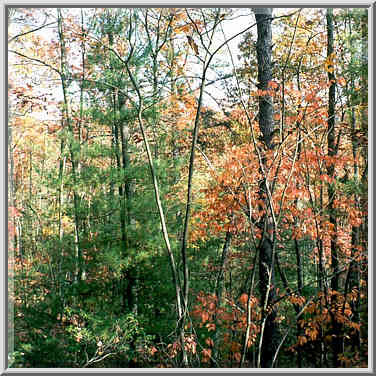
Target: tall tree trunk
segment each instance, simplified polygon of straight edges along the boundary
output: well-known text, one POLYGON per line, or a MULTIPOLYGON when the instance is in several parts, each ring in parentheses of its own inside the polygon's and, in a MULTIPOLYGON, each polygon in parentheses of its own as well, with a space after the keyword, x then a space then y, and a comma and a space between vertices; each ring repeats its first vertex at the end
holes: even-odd
MULTIPOLYGON (((355 287, 358 292, 357 299, 351 299, 349 302, 353 315, 353 321, 360 324, 359 305, 359 293, 360 289, 359 282, 359 264, 356 260, 359 254, 357 248, 360 244, 360 226, 352 226, 351 237, 351 258, 346 277, 344 293, 344 302, 342 308, 342 314, 344 314, 345 306, 347 300, 347 296, 355 287)), ((353 175, 356 182, 360 184, 358 161, 359 147, 359 140, 357 136, 357 128, 354 104, 352 98, 352 94, 355 89, 354 78, 352 75, 349 83, 350 87, 346 86, 346 90, 348 113, 349 121, 351 125, 352 139, 353 169, 353 175)), ((354 58, 353 49, 351 49, 352 32, 352 20, 348 13, 348 18, 349 38, 347 46, 350 52, 351 56, 350 60, 352 65, 354 58)), ((356 348, 360 349, 360 333, 355 330, 352 336, 351 334, 352 349, 354 352, 356 348)), ((355 204, 358 210, 361 210, 360 202, 360 198, 358 195, 354 195, 355 204)), ((346 184, 348 181, 348 174, 347 171, 342 181, 346 184)))
POLYGON ((64 100, 63 111, 63 115, 65 122, 64 126, 66 125, 72 137, 68 145, 71 159, 73 183, 73 194, 74 216, 74 236, 75 258, 75 263, 74 280, 77 282, 83 279, 83 257, 80 242, 80 229, 79 220, 80 222, 79 203, 80 198, 77 191, 78 177, 80 166, 79 156, 80 154, 80 140, 75 140, 73 126, 69 108, 69 102, 67 88, 68 85, 70 72, 68 70, 63 23, 63 17, 60 9, 57 10, 59 40, 60 44, 60 75, 64 100))
MULTIPOLYGON (((275 235, 275 224, 271 216, 271 206, 270 197, 267 192, 268 188, 268 182, 265 174, 260 184, 260 192, 261 198, 264 202, 264 206, 266 213, 263 219, 263 233, 259 248, 259 283, 261 296, 262 312, 262 323, 258 359, 258 367, 268 368, 273 366, 273 357, 277 350, 279 342, 280 335, 278 326, 275 320, 277 315, 276 308, 271 305, 275 297, 275 273, 274 269, 275 235)), ((272 79, 272 30, 271 26, 272 8, 259 8, 254 10, 257 23, 257 44, 256 44, 258 68, 258 89, 266 92, 269 88, 269 84, 272 79)), ((273 101, 272 96, 267 94, 259 97, 259 123, 266 151, 273 149, 272 138, 274 129, 273 118, 273 101)), ((265 167, 267 161, 264 153, 262 158, 262 162, 265 167)))
MULTIPOLYGON (((329 90, 328 117, 328 134, 327 138, 328 148, 328 157, 335 157, 337 153, 337 147, 335 137, 335 92, 336 88, 334 70, 333 72, 334 67, 329 64, 328 71, 328 78, 330 83, 329 90)), ((333 226, 334 232, 334 236, 331 240, 331 260, 334 276, 331 280, 331 289, 338 291, 338 260, 336 240, 337 223, 334 205, 335 193, 334 185, 329 183, 328 190, 328 196, 329 204, 328 202, 329 218, 330 222, 333 226)), ((328 36, 327 53, 328 60, 332 57, 334 51, 333 42, 334 44, 333 29, 333 9, 329 8, 327 11, 327 32, 328 36)), ((327 165, 327 171, 329 176, 335 178, 335 168, 333 162, 327 165)))
MULTIPOLYGON (((329 221, 332 227, 334 233, 331 237, 331 264, 333 275, 331 282, 332 295, 331 298, 331 314, 333 326, 333 339, 332 343, 333 361, 333 367, 339 367, 340 363, 338 357, 342 350, 342 340, 341 336, 342 326, 337 319, 337 312, 336 303, 337 299, 333 292, 338 291, 339 285, 339 264, 338 259, 337 234, 337 224, 336 211, 334 205, 335 196, 336 194, 334 184, 329 183, 328 188, 328 201, 329 221)), ((328 79, 330 84, 329 88, 328 117, 328 131, 327 140, 329 157, 335 157, 337 153, 338 144, 336 144, 335 125, 335 94, 336 88, 334 70, 334 65, 328 64, 328 79)), ((327 57, 329 61, 333 58, 334 50, 334 37, 333 14, 333 9, 329 8, 326 15, 327 25, 327 57)), ((327 167, 328 176, 334 178, 335 176, 335 168, 334 163, 330 163, 327 167)))
MULTIPOLYGON (((66 158, 64 154, 65 144, 63 138, 60 142, 59 180, 58 193, 58 230, 59 236, 60 258, 58 264, 58 277, 63 278, 62 274, 62 270, 64 258, 64 246, 63 242, 64 232, 62 221, 63 216, 64 194, 63 189, 64 187, 63 180, 65 172, 66 158)), ((60 280, 58 289, 60 295, 60 299, 62 299, 62 306, 64 306, 64 284, 60 280)))
MULTIPOLYGON (((120 172, 123 168, 122 161, 124 161, 123 153, 121 149, 121 141, 118 139, 121 138, 122 131, 118 129, 122 126, 119 122, 119 118, 116 114, 121 106, 119 104, 119 98, 116 93, 113 93, 112 99, 113 111, 114 115, 113 120, 113 124, 112 128, 113 132, 113 140, 115 152, 117 168, 120 172)), ((125 190, 124 183, 120 182, 118 189, 120 204, 120 226, 122 250, 122 256, 126 257, 128 248, 127 244, 126 221, 126 215, 125 190)), ((132 292, 128 290, 128 279, 127 270, 123 270, 122 277, 120 285, 122 303, 122 310, 125 311, 130 304, 129 304, 132 299, 129 295, 132 292)))
MULTIPOLYGON (((122 192, 123 196, 121 199, 122 221, 122 224, 123 257, 128 256, 129 242, 127 231, 131 221, 131 199, 132 192, 130 179, 125 175, 122 192)), ((137 293, 138 289, 137 282, 137 266, 123 272, 124 282, 126 282, 127 287, 124 292, 127 300, 129 312, 137 313, 138 309, 137 304, 137 293)), ((120 123, 117 125, 120 132, 122 165, 122 169, 125 170, 129 167, 130 161, 128 149, 128 145, 129 129, 127 124, 124 125, 120 117, 120 123)), ((118 98, 118 104, 120 111, 125 104, 125 98, 121 94, 118 98)))

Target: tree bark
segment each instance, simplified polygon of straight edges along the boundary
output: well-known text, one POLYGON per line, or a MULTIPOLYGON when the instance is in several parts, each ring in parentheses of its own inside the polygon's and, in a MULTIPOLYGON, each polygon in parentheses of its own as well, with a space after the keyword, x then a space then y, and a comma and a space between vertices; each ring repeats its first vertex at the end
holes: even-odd
MULTIPOLYGON (((262 325, 260 339, 258 359, 258 367, 268 368, 272 367, 273 361, 273 357, 276 352, 278 347, 280 334, 277 323, 275 321, 277 314, 276 308, 271 305, 275 297, 275 287, 274 254, 275 250, 274 237, 275 225, 271 217, 271 205, 270 198, 267 194, 267 177, 265 175, 260 183, 259 191, 266 211, 262 223, 263 233, 259 248, 259 283, 261 296, 262 312, 262 325)), ((271 26, 272 8, 259 8, 253 10, 257 21, 257 42, 256 46, 258 69, 258 89, 264 92, 264 95, 259 96, 259 124, 264 144, 266 150, 272 150, 274 145, 272 143, 272 135, 274 130, 273 117, 273 107, 272 96, 267 93, 272 77, 272 30, 271 26)), ((266 165, 266 157, 264 153, 262 160, 262 164, 266 165)))

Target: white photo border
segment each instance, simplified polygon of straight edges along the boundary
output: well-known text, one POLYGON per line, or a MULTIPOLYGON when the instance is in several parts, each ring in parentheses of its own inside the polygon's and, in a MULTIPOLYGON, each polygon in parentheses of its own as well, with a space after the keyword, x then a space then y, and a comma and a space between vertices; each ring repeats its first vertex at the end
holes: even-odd
MULTIPOLYGON (((322 1, 293 1, 285 2, 281 0, 263 1, 237 0, 234 4, 220 0, 207 0, 203 2, 196 0, 185 2, 169 0, 161 1, 151 0, 129 1, 113 0, 109 3, 96 0, 75 1, 71 0, 61 1, 46 0, 34 1, 12 1, 0 0, 1 38, 1 77, 0 110, 3 120, 0 136, 4 146, 0 152, 0 171, 1 175, 0 190, 1 219, 0 236, 3 251, 0 260, 2 275, 0 294, 2 309, 0 309, 1 322, 0 333, 1 340, 0 351, 0 375, 55 374, 63 375, 96 374, 148 374, 152 373, 185 374, 197 375, 202 374, 219 373, 223 374, 248 373, 265 375, 278 373, 315 374, 343 373, 347 375, 368 374, 374 374, 374 359, 373 355, 375 332, 373 316, 374 312, 375 293, 373 273, 375 269, 375 259, 373 252, 374 241, 372 229, 373 225, 374 203, 373 197, 374 177, 373 162, 368 173, 368 221, 372 226, 368 232, 368 261, 369 268, 368 279, 368 329, 369 333, 368 352, 368 368, 358 369, 323 369, 301 368, 255 369, 251 368, 239 369, 218 368, 212 369, 205 369, 179 368, 169 369, 97 368, 84 369, 72 368, 8 368, 8 314, 12 309, 8 303, 8 288, 12 288, 12 282, 8 280, 8 256, 13 251, 8 249, 8 125, 8 59, 7 52, 8 8, 18 7, 43 8, 70 8, 121 7, 197 7, 201 8, 210 7, 238 8, 243 7, 265 7, 286 8, 290 7, 305 8, 368 8, 368 75, 369 80, 368 99, 369 104, 374 104, 374 94, 373 90, 375 81, 374 72, 375 53, 373 32, 376 13, 376 3, 364 0, 354 1, 346 1, 332 0, 328 2, 322 1)), ((374 115, 373 106, 369 105, 368 118, 369 141, 368 146, 368 153, 369 163, 374 161, 373 148, 375 144, 373 125, 374 115)))

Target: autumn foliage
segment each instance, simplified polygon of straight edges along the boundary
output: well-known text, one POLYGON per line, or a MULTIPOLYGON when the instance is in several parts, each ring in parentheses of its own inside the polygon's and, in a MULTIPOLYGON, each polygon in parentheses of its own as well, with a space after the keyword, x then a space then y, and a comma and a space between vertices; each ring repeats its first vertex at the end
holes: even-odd
POLYGON ((368 368, 368 129, 367 12, 363 9, 318 9, 273 9, 272 28, 272 76, 264 90, 260 90, 255 15, 250 9, 214 8, 191 9, 179 8, 13 9, 9 16, 9 88, 8 217, 9 275, 14 283, 9 295, 14 309, 14 351, 9 355, 14 367, 158 367, 260 367, 268 341, 279 339, 269 365, 276 368, 368 368), (260 124, 260 105, 265 98, 273 104, 271 144, 260 124), (259 254, 270 243, 270 264, 266 265, 259 254), (236 38, 233 30, 234 20, 242 25, 236 38), (274 336, 269 339, 271 316, 274 336))

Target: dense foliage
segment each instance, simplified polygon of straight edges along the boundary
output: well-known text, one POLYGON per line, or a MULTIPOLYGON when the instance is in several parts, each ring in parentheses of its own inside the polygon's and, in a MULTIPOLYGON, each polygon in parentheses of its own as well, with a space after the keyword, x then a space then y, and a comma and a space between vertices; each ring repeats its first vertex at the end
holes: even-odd
POLYGON ((368 113, 367 9, 341 9, 119 8, 89 9, 9 8, 9 109, 8 140, 10 332, 15 335, 8 353, 12 367, 337 367, 368 367, 368 214, 368 113))

